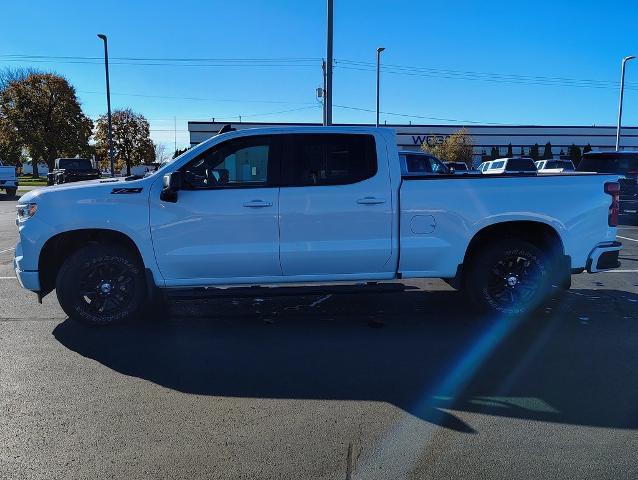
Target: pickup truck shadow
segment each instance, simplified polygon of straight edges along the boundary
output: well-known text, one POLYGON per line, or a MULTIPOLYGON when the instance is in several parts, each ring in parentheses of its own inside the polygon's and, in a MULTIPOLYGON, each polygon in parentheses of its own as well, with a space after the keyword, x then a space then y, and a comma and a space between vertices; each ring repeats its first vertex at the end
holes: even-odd
POLYGON ((464 422, 456 412, 471 412, 535 420, 615 428, 638 428, 638 315, 638 295, 616 290, 571 290, 532 318, 517 322, 502 318, 481 318, 468 313, 461 294, 450 291, 410 291, 380 295, 371 294, 174 302, 169 318, 106 328, 90 328, 67 319, 52 331, 57 340, 67 348, 126 375, 138 377, 178 391, 202 395, 246 397, 359 400, 389 402, 426 421, 462 432, 474 433, 472 426, 464 422))

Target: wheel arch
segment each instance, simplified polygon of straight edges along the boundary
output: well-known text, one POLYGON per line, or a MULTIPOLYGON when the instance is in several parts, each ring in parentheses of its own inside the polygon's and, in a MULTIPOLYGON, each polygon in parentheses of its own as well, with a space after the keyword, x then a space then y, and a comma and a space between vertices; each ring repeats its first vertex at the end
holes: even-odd
POLYGON ((40 296, 45 296, 54 289, 57 275, 65 259, 84 246, 92 243, 121 245, 134 253, 142 266, 146 268, 144 259, 138 247, 131 237, 119 231, 107 229, 89 228, 91 229, 82 229, 72 230, 56 234, 47 240, 40 251, 38 262, 38 268, 40 280, 40 296))
POLYGON ((530 242, 544 251, 548 251, 556 258, 564 262, 567 269, 571 269, 571 260, 565 256, 564 244, 560 234, 552 225, 541 221, 533 220, 507 220, 485 226, 477 231, 471 239, 465 251, 462 263, 458 267, 456 277, 447 281, 455 288, 460 288, 462 284, 463 273, 474 257, 481 249, 485 245, 491 241, 509 238, 513 238, 530 242))

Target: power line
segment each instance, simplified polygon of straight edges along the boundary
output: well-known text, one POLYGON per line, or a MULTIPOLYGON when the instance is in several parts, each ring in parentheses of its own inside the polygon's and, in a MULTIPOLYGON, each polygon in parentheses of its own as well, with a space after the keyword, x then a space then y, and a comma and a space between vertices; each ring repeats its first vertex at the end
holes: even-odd
MULTIPOLYGON (((313 62, 320 61, 321 57, 271 57, 239 58, 225 58, 221 57, 213 58, 200 58, 192 57, 188 58, 184 57, 180 58, 152 57, 109 57, 112 59, 134 61, 159 61, 182 62, 186 61, 197 62, 212 62, 276 62, 280 61, 301 62, 313 62)), ((10 58, 37 59, 53 59, 76 60, 96 60, 103 61, 103 57, 99 56, 63 56, 41 55, 11 54, 0 54, 0 58, 6 57, 10 58)))
MULTIPOLYGON (((410 118, 429 119, 427 120, 444 121, 465 124, 483 124, 481 125, 507 126, 513 124, 468 120, 464 120, 449 118, 435 117, 412 114, 408 114, 393 112, 381 111, 382 114, 392 116, 396 116, 410 118)), ((357 107, 334 104, 334 107, 350 110, 374 113, 376 113, 376 110, 357 107)))
MULTIPOLYGON (((381 67, 386 73, 416 76, 493 82, 500 83, 510 83, 553 86, 558 86, 617 89, 619 85, 614 81, 570 78, 512 74, 488 72, 465 71, 398 65, 386 64, 381 67)), ((339 68, 353 70, 374 72, 376 68, 374 63, 340 59, 336 61, 339 68)), ((633 83, 632 86, 638 89, 638 83, 633 83)))
MULTIPOLYGON (((275 104, 308 105, 316 105, 312 102, 305 102, 283 101, 274 100, 232 99, 225 99, 205 97, 197 97, 152 95, 133 93, 119 93, 111 92, 111 95, 116 96, 129 96, 134 97, 179 100, 206 101, 240 103, 254 103, 275 104)), ((97 94, 102 95, 106 92, 78 90, 78 93, 97 94)))
MULTIPOLYGON (((111 57, 109 65, 154 66, 191 67, 316 67, 321 59, 309 57, 304 58, 294 57, 262 58, 169 58, 147 57, 111 57)), ((55 64, 77 64, 102 65, 103 61, 102 57, 86 56, 59 56, 37 55, 3 54, 0 58, 6 62, 50 63, 55 64)))

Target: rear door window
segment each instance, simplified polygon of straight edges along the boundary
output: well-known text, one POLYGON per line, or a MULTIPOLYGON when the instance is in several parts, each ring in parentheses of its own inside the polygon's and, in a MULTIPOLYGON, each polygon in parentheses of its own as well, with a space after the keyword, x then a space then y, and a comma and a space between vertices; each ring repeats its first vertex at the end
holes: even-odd
POLYGON ((377 160, 375 138, 371 135, 343 134, 291 134, 284 136, 285 154, 281 172, 282 186, 309 186, 353 184, 375 176, 377 169, 377 160))
POLYGON ((496 169, 503 168, 505 164, 505 161, 496 161, 498 162, 494 162, 487 168, 492 169, 496 169))

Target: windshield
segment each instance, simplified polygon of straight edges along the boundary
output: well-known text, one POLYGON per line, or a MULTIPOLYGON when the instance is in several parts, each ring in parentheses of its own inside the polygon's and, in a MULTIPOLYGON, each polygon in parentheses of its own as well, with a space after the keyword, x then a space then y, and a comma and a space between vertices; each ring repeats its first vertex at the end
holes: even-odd
POLYGON ((89 170, 93 168, 92 161, 89 159, 73 158, 71 159, 59 159, 58 164, 60 169, 79 170, 89 170))
POLYGON ((536 167, 531 159, 521 158, 512 158, 507 161, 507 170, 518 171, 526 171, 533 172, 537 170, 536 167))
POLYGON ((574 170, 574 167, 572 162, 567 160, 548 160, 544 168, 547 169, 557 169, 570 170, 574 170))
POLYGON ((594 153, 585 155, 578 166, 578 171, 584 171, 602 173, 635 174, 638 174, 638 153, 607 152, 603 153, 594 153))

